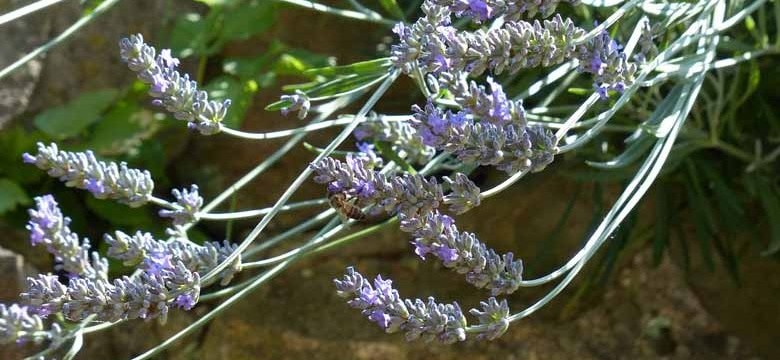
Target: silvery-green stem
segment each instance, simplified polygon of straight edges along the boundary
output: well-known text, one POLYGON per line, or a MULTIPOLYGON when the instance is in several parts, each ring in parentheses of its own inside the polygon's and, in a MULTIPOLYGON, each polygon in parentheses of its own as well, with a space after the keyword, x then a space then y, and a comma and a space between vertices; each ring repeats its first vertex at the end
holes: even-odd
POLYGON ((15 20, 47 7, 63 1, 64 0, 40 0, 35 2, 34 2, 0 16, 0 27, 4 24, 15 20))
MULTIPOLYGON (((259 235, 280 209, 292 195, 303 183, 313 171, 307 166, 282 195, 272 209, 247 236, 238 247, 235 252, 219 265, 203 277, 205 282, 217 275, 241 254, 259 235)), ((398 76, 399 70, 394 70, 359 111, 351 124, 346 127, 325 149, 323 153, 319 154, 311 163, 316 163, 326 157, 347 138, 389 88, 398 76)))
POLYGON ((52 48, 65 41, 82 28, 115 5, 120 0, 105 0, 98 5, 91 13, 81 18, 57 36, 45 44, 35 49, 26 55, 0 71, 0 79, 15 71, 31 60, 43 54, 52 48))
POLYGON ((275 1, 290 4, 317 11, 333 15, 335 15, 347 18, 365 21, 391 26, 395 24, 395 21, 375 16, 361 12, 339 9, 331 7, 311 1, 303 0, 273 0, 275 1))

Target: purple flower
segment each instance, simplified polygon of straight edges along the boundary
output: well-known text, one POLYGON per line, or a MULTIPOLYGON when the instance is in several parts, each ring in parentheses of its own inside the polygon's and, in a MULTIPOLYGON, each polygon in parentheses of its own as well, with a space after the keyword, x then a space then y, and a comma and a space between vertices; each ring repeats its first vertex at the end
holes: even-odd
POLYGON ((68 186, 88 190, 97 198, 102 199, 109 198, 133 207, 137 207, 144 204, 151 198, 154 185, 150 172, 137 169, 128 168, 125 163, 120 163, 99 161, 91 151, 79 152, 61 151, 54 142, 48 146, 38 142, 38 153, 34 156, 28 154, 24 158, 26 163, 30 163, 47 172, 50 176, 58 178, 68 186))
POLYGON ((30 219, 26 228, 30 231, 30 237, 32 246, 44 245, 49 252, 62 264, 57 266, 72 275, 103 279, 107 278, 108 263, 96 253, 90 253, 90 242, 86 239, 82 242, 78 235, 72 232, 69 227, 70 218, 64 217, 52 195, 46 195, 35 198, 36 208, 29 210, 30 219))
MULTIPOLYGON (((135 267, 142 263, 144 267, 151 267, 155 270, 172 269, 180 261, 188 271, 202 273, 208 272, 231 255, 237 246, 226 241, 220 242, 207 242, 202 245, 195 245, 190 242, 179 239, 169 242, 155 239, 151 234, 138 231, 131 236, 120 231, 115 231, 113 236, 108 234, 104 235, 104 240, 109 246, 107 253, 109 257, 120 260, 126 265, 135 267)), ((241 270, 241 257, 239 257, 219 275, 223 278, 221 284, 225 285, 230 281, 234 274, 241 270)))
POLYGON ((171 261, 172 257, 170 254, 168 254, 161 250, 157 250, 149 253, 144 260, 145 269, 149 274, 156 275, 161 275, 163 272, 172 270, 174 266, 171 261))
POLYGON ((167 68, 172 69, 176 68, 180 63, 179 59, 173 57, 170 49, 162 49, 159 56, 162 65, 167 68))
POLYGON ((606 100, 609 98, 608 93, 609 87, 603 84, 599 85, 593 84, 594 87, 601 100, 606 100))
POLYGON ((315 174, 314 180, 329 187, 336 187, 341 191, 357 198, 361 206, 380 206, 377 210, 389 212, 424 213, 438 207, 443 197, 442 188, 434 178, 427 179, 419 175, 413 175, 391 176, 372 170, 366 160, 349 154, 346 163, 329 157, 310 165, 315 174))
POLYGON ((32 155, 28 153, 23 153, 22 158, 24 163, 31 164, 35 164, 37 160, 37 157, 32 155))
POLYGON ((119 45, 121 58, 131 70, 137 73, 137 77, 144 82, 152 85, 149 94, 156 99, 152 103, 163 107, 174 115, 176 119, 187 121, 189 127, 197 129, 202 135, 211 135, 219 132, 230 105, 230 100, 225 100, 221 102, 209 100, 207 92, 198 89, 198 83, 190 79, 189 75, 180 73, 176 68, 179 64, 179 60, 171 55, 171 51, 167 49, 160 50, 159 56, 155 56, 156 51, 154 47, 147 45, 141 35, 137 34, 120 40, 119 45))
POLYGON ((414 247, 414 253, 419 256, 422 260, 426 260, 425 256, 432 252, 432 248, 424 242, 419 239, 416 239, 410 243, 415 246, 414 247))
POLYGON ((176 199, 175 208, 173 209, 163 209, 158 212, 161 217, 173 218, 173 225, 183 225, 197 221, 197 215, 203 203, 203 198, 199 195, 198 186, 193 184, 188 191, 186 188, 181 190, 173 189, 172 193, 176 199))
POLYGON ((370 311, 370 315, 368 316, 369 320, 375 322, 378 326, 384 330, 388 328, 390 324, 391 318, 387 313, 385 313, 383 309, 375 309, 370 311))
POLYGON ((196 305, 197 301, 191 294, 183 294, 176 297, 175 302, 176 306, 183 309, 188 311, 190 310, 196 305))
POLYGON ((142 272, 132 277, 127 276, 113 280, 80 278, 72 279, 66 287, 58 281, 55 275, 40 275, 28 278, 27 290, 21 294, 22 302, 36 309, 46 308, 52 313, 61 313, 64 318, 71 321, 80 321, 94 315, 94 320, 112 322, 124 319, 133 319, 138 318, 149 319, 166 317, 171 304, 175 303, 189 307, 197 301, 200 290, 200 274, 187 270, 183 263, 178 262, 173 268, 160 274, 153 274, 142 272))
POLYGON ((498 124, 504 124, 511 121, 511 113, 510 104, 511 104, 503 90, 502 86, 496 82, 491 77, 487 77, 487 81, 490 86, 492 94, 492 107, 488 112, 489 115, 492 121, 498 124))
POLYGON ((486 89, 475 82, 469 83, 462 79, 449 76, 443 76, 444 83, 455 96, 455 101, 465 109, 457 113, 445 112, 439 109, 429 100, 423 109, 414 104, 412 126, 416 129, 425 143, 453 154, 462 162, 493 166, 510 174, 525 170, 540 171, 548 165, 556 151, 555 140, 552 146, 546 146, 554 137, 550 131, 537 132, 541 136, 532 138, 529 134, 531 130, 526 124, 525 113, 521 103, 508 100, 500 84, 489 79, 492 94, 488 94, 486 89), (470 114, 482 121, 467 118, 466 113, 470 114))
POLYGON ((29 307, 16 304, 0 304, 0 345, 6 344, 14 342, 19 345, 24 344, 31 341, 37 343, 46 340, 57 341, 61 334, 61 329, 57 323, 53 324, 50 330, 45 329, 41 317, 33 311, 29 307))
POLYGON ((434 251, 436 255, 444 264, 446 266, 453 263, 459 258, 457 250, 456 250, 445 245, 435 247, 437 248, 434 251))
POLYGON ((92 179, 87 179, 85 185, 85 189, 91 193, 96 196, 102 196, 106 194, 106 188, 103 181, 95 178, 90 178, 92 179))
POLYGON ((281 109, 281 114, 286 117, 290 112, 298 111, 297 117, 302 120, 306 117, 310 108, 311 104, 309 99, 307 95, 303 92, 297 89, 294 95, 282 95, 280 98, 281 101, 289 102, 289 104, 281 109))
POLYGON ((466 274, 466 281, 477 287, 490 289, 493 296, 501 294, 510 294, 517 290, 522 279, 522 261, 514 259, 514 255, 510 253, 500 255, 479 240, 474 233, 460 232, 451 218, 436 211, 425 215, 418 221, 411 221, 407 218, 402 216, 402 223, 406 224, 401 230, 412 233, 414 239, 412 243, 417 254, 418 249, 424 249, 441 260, 444 265, 461 274, 466 274))
POLYGON ((480 21, 484 21, 490 19, 492 16, 492 10, 487 4, 484 0, 469 0, 469 8, 471 12, 472 16, 476 17, 480 21))
POLYGON ((603 61, 601 59, 600 55, 594 53, 589 64, 589 70, 591 73, 599 75, 603 73, 602 69, 604 65, 603 61))
POLYGON ((418 299, 414 301, 401 298, 397 290, 392 287, 392 281, 383 279, 379 276, 374 280, 373 285, 360 274, 350 267, 342 278, 333 280, 337 289, 337 293, 340 297, 349 298, 348 302, 351 306, 359 308, 366 317, 388 333, 395 332, 401 330, 406 332, 406 339, 411 341, 420 338, 427 340, 435 339, 447 344, 465 340, 466 335, 465 330, 467 323, 457 303, 449 304, 438 304, 431 297, 427 303, 418 299), (371 294, 370 298, 364 299, 366 293, 371 294))

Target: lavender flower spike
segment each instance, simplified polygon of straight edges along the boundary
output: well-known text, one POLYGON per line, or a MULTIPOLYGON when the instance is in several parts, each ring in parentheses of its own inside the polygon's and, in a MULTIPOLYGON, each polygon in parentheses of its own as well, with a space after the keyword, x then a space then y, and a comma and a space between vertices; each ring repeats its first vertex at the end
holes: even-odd
POLYGON ((125 62, 132 71, 136 72, 139 79, 152 86, 148 94, 157 99, 153 102, 163 107, 174 115, 176 119, 187 121, 190 128, 197 129, 202 135, 211 135, 219 132, 231 102, 227 100, 220 102, 209 100, 208 95, 205 91, 199 89, 196 81, 190 80, 189 75, 180 73, 176 68, 179 63, 179 59, 172 57, 169 49, 164 49, 155 57, 156 49, 146 44, 141 34, 137 34, 123 39, 119 42, 121 60, 125 62))
POLYGON ((170 210, 164 209, 159 211, 159 216, 173 218, 173 225, 184 225, 193 222, 198 219, 196 216, 200 209, 203 203, 203 198, 199 195, 197 185, 191 185, 190 190, 185 189, 179 190, 173 188, 172 193, 176 199, 177 208, 170 210))
POLYGON ((97 160, 92 151, 80 152, 74 152, 60 151, 55 143, 47 146, 39 142, 37 155, 25 153, 23 157, 24 162, 35 165, 40 169, 45 170, 50 176, 58 178, 68 186, 88 190, 98 199, 112 199, 136 208, 146 203, 152 195, 154 183, 149 172, 130 168, 124 163, 105 162, 97 160))
POLYGON ((466 232, 459 232, 452 217, 434 211, 420 218, 401 216, 401 230, 414 234, 412 243, 415 248, 415 253, 423 259, 430 254, 440 259, 444 266, 466 276, 466 280, 474 286, 491 290, 492 295, 511 294, 519 288, 522 279, 523 265, 521 260, 515 260, 512 253, 500 255, 483 243, 478 240, 475 234, 466 232))
POLYGON ((0 344, 7 344, 12 342, 23 343, 28 341, 32 341, 38 343, 44 340, 48 340, 57 341, 62 331, 61 327, 56 323, 52 325, 51 329, 46 330, 42 320, 38 315, 30 313, 27 307, 16 304, 12 304, 8 306, 4 304, 0 304, 0 344))
MULTIPOLYGON (((126 234, 120 231, 115 231, 114 235, 104 234, 104 240, 109 246, 107 255, 112 258, 120 260, 127 266, 136 266, 141 265, 146 271, 157 272, 161 263, 167 263, 171 261, 168 257, 182 262, 189 271, 203 273, 210 271, 225 259, 237 248, 237 244, 212 242, 206 242, 202 246, 178 240, 167 242, 155 239, 151 234, 138 231, 132 235, 126 234)), ((222 279, 221 284, 226 285, 237 272, 241 271, 241 260, 240 255, 234 263, 223 271, 220 275, 222 279)))
POLYGON ((135 277, 125 277, 109 282, 104 280, 72 279, 67 286, 58 282, 55 275, 39 275, 35 278, 28 278, 27 291, 21 294, 22 301, 39 313, 49 314, 61 312, 66 319, 73 321, 79 321, 95 314, 95 320, 111 322, 126 319, 142 318, 147 320, 160 317, 165 320, 171 304, 190 309, 197 300, 200 290, 200 279, 198 273, 189 272, 180 261, 170 268, 166 268, 155 274, 144 272, 135 277))
POLYGON ((467 323, 458 303, 446 304, 437 303, 431 296, 426 303, 419 299, 414 301, 401 298, 397 290, 392 287, 392 281, 383 279, 380 275, 374 280, 373 285, 360 274, 350 267, 341 280, 334 280, 337 289, 337 293, 340 297, 349 298, 348 304, 354 308, 360 309, 366 317, 388 333, 393 333, 400 330, 405 332, 407 341, 422 339, 426 341, 437 340, 442 343, 449 344, 465 340, 466 336, 465 330, 467 323))
POLYGON ((78 236, 69 229, 70 218, 63 216, 54 198, 50 194, 35 198, 36 208, 29 210, 30 218, 27 228, 31 233, 31 242, 33 246, 41 244, 45 245, 48 252, 54 255, 56 260, 60 261, 62 269, 73 275, 94 279, 107 279, 108 263, 106 259, 100 257, 97 252, 93 252, 90 257, 90 246, 89 241, 85 239, 82 245, 78 236))
POLYGON ((438 149, 452 153, 461 161, 474 164, 492 166, 511 174, 521 171, 540 171, 550 164, 557 150, 555 138, 551 131, 538 127, 527 127, 523 118, 509 118, 502 124, 498 124, 491 120, 476 122, 468 117, 468 113, 475 112, 470 108, 457 113, 440 111, 430 100, 425 107, 413 106, 414 118, 412 125, 418 130, 426 144, 434 146, 438 149))
POLYGON ((356 198, 359 206, 375 206, 382 210, 392 213, 398 212, 413 216, 426 213, 438 207, 443 199, 443 194, 441 186, 434 178, 427 179, 419 175, 404 174, 399 176, 389 176, 370 169, 368 160, 362 157, 355 157, 349 154, 346 163, 329 157, 310 165, 316 174, 314 180, 319 183, 327 184, 329 192, 343 192, 348 196, 356 198))
MULTIPOLYGON (((483 22, 500 16, 504 16, 506 20, 515 21, 524 17, 533 18, 538 12, 543 17, 549 17, 554 11, 561 0, 433 0, 436 4, 449 7, 452 12, 458 17, 465 16, 471 17, 475 22, 483 22)), ((568 0, 573 5, 579 4, 579 0, 568 0)))

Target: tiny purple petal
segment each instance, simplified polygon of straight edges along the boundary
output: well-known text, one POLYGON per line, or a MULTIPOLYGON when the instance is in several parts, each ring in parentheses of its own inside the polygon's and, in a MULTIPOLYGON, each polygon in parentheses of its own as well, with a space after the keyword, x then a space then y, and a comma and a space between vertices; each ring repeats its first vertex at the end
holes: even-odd
POLYGON ((457 260, 458 256, 457 250, 448 247, 443 245, 437 247, 434 251, 436 256, 443 261, 444 264, 447 265, 457 260))
POLYGON ((147 273, 154 275, 160 275, 164 271, 168 271, 173 269, 174 267, 171 261, 172 256, 162 251, 154 251, 149 253, 148 257, 144 261, 145 268, 147 273))
POLYGON ((186 310, 190 310, 195 306, 196 302, 194 298, 189 294, 184 294, 180 295, 176 298, 175 303, 178 307, 183 309, 186 310))
POLYGON ((380 309, 376 309, 372 311, 368 317, 369 319, 374 322, 383 329, 387 329, 390 323, 390 316, 380 309))
POLYGON ((37 159, 38 158, 28 153, 24 153, 22 156, 23 162, 29 164, 34 164, 36 161, 37 159))
POLYGON ((414 240, 416 241, 409 242, 414 246, 414 253, 419 256, 422 260, 426 260, 425 256, 431 252, 431 247, 427 245, 418 239, 414 240))

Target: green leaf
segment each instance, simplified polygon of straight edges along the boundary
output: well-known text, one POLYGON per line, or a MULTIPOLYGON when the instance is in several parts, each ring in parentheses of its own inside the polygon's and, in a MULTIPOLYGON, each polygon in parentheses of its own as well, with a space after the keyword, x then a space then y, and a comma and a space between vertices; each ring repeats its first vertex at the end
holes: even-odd
POLYGON ((280 110, 293 104, 294 103, 290 100, 280 100, 266 106, 264 109, 267 111, 280 111, 280 110))
POLYGON ((13 210, 19 205, 26 206, 32 202, 22 187, 13 181, 5 178, 0 178, 0 214, 13 210))
POLYGON ((274 24, 276 17, 276 2, 264 0, 260 1, 255 0, 245 4, 235 6, 225 11, 219 38, 220 43, 235 40, 242 40, 247 39, 270 28, 274 24))
POLYGON ((341 75, 356 75, 386 73, 392 64, 389 58, 381 58, 378 59, 354 63, 352 64, 340 66, 333 66, 311 69, 305 71, 304 75, 317 75, 329 77, 341 75))
POLYGON ((632 164, 639 159, 651 148, 654 143, 654 138, 645 135, 640 137, 639 140, 633 142, 618 156, 609 161, 603 162, 586 161, 586 164, 592 167, 602 169, 613 169, 625 167, 632 164))
POLYGON ((159 122, 155 120, 152 113, 142 108, 136 101, 121 101, 114 106, 95 127, 85 147, 104 155, 121 155, 138 148, 142 141, 154 135, 159 128, 159 122))
POLYGON ((763 177, 753 179, 753 181, 757 194, 763 206, 767 218, 769 222, 771 236, 768 247, 762 254, 764 256, 772 255, 780 251, 780 193, 775 186, 772 185, 769 180, 763 177))
POLYGON ((86 200, 87 208, 91 210, 96 215, 108 221, 114 225, 123 226, 130 228, 144 228, 146 229, 153 228, 154 219, 149 213, 147 208, 131 208, 125 205, 109 200, 103 200, 97 199, 89 195, 86 200))
POLYGON ((34 120, 36 127, 53 138, 58 139, 64 139, 72 137, 79 134, 90 125, 98 121, 102 112, 109 107, 116 97, 118 92, 113 89, 103 90, 85 93, 67 104, 47 110, 37 116, 34 120))
POLYGON ((332 59, 324 55, 298 49, 288 49, 279 58, 274 67, 274 71, 279 75, 307 76, 311 78, 313 76, 306 73, 308 70, 325 66, 332 62, 332 59))
POLYGON ((712 246, 711 241, 717 235, 712 220, 711 205, 701 189, 694 163, 690 161, 686 161, 688 173, 686 184, 689 204, 693 217, 695 228, 695 233, 699 243, 702 257, 708 269, 713 270, 715 265, 712 252, 712 246))
MULTIPOLYGON (((359 75, 347 76, 306 88, 302 90, 311 98, 328 98, 342 96, 351 92, 357 91, 382 79, 386 74, 369 74, 367 75, 359 75)), ((292 90, 291 86, 282 88, 287 91, 292 90)), ((295 89, 300 89, 299 87, 295 89)))
POLYGON ((252 102, 253 96, 258 90, 257 84, 251 80, 243 82, 227 76, 221 76, 208 83, 204 88, 208 92, 209 97, 217 101, 221 101, 225 99, 231 99, 232 103, 223 122, 225 126, 235 129, 240 128, 247 110, 252 102))
POLYGON ((379 2, 382 7, 386 11, 396 19, 399 20, 404 20, 404 14, 402 10, 398 5, 396 0, 379 0, 379 2))
POLYGON ((256 57, 244 58, 232 58, 226 59, 223 63, 223 71, 228 74, 233 75, 241 79, 255 79, 270 68, 275 60, 276 61, 280 51, 284 51, 285 47, 277 42, 271 45, 271 48, 262 55, 256 57))
POLYGON ((190 56, 209 55, 217 51, 219 47, 209 46, 214 41, 217 24, 221 21, 221 13, 220 8, 215 8, 204 17, 196 13, 189 13, 177 17, 172 29, 169 42, 171 48, 174 54, 181 58, 186 58, 190 56))
POLYGON ((22 184, 28 184, 36 182, 43 176, 42 172, 34 166, 22 162, 22 154, 26 152, 30 152, 34 153, 36 148, 36 142, 45 140, 43 134, 38 131, 30 132, 26 131, 22 125, 12 127, 0 130, 0 176, 4 176, 22 184))

